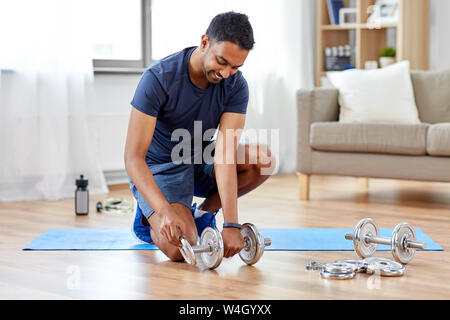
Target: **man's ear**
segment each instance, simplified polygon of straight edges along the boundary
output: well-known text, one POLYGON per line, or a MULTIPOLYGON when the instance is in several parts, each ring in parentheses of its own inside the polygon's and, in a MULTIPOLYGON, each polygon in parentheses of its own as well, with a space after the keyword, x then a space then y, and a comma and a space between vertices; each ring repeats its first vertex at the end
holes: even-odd
POLYGON ((201 51, 206 51, 208 48, 210 44, 210 40, 208 36, 206 35, 202 35, 201 40, 201 42, 200 47, 201 51))

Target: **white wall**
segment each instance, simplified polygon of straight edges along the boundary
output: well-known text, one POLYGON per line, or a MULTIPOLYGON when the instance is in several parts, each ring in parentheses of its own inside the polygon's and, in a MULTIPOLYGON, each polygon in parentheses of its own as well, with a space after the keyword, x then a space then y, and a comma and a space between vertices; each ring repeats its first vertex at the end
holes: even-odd
POLYGON ((137 74, 124 75, 120 74, 96 74, 94 81, 94 95, 95 109, 89 113, 89 124, 98 135, 96 139, 97 150, 108 184, 121 183, 127 182, 125 172, 125 168, 123 158, 126 135, 131 105, 130 104, 141 75, 137 74))

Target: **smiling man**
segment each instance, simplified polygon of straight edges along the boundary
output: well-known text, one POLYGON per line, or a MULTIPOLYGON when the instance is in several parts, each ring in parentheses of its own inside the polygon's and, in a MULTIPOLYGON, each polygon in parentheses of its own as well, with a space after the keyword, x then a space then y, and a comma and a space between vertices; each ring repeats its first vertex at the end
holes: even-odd
POLYGON ((182 261, 183 257, 178 249, 181 244, 179 239, 182 235, 194 246, 199 236, 207 226, 216 227, 215 216, 221 207, 224 218, 222 235, 224 243, 224 257, 231 257, 243 248, 243 243, 238 216, 237 198, 257 187, 268 178, 268 170, 263 175, 261 169, 273 168, 273 159, 267 147, 262 145, 238 145, 240 133, 244 126, 249 94, 247 83, 239 69, 244 63, 254 44, 252 28, 246 15, 233 12, 227 12, 216 16, 211 22, 198 47, 190 47, 153 63, 144 73, 133 98, 125 150, 125 164, 129 177, 131 190, 138 204, 133 230, 137 237, 146 242, 154 242, 172 261, 182 261), (184 159, 181 163, 173 159, 173 149, 179 142, 174 137, 174 132, 180 129, 187 131, 193 139, 187 143, 195 152, 177 155, 184 159), (201 142, 200 150, 195 145, 198 123, 201 123, 201 142), (192 204, 193 196, 205 198, 198 208, 192 204), (210 150, 214 161, 207 161, 203 155, 205 150, 210 150), (208 134, 218 128, 219 132, 215 141, 208 134), (198 154, 202 156, 200 161, 196 161, 198 154), (237 159, 244 159, 239 164, 237 159))

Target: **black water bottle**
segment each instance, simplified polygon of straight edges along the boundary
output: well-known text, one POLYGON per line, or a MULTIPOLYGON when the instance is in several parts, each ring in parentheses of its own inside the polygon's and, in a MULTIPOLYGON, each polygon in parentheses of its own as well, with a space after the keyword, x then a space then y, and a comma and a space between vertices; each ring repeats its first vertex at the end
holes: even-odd
POLYGON ((80 174, 80 178, 76 180, 76 184, 77 188, 75 192, 75 211, 76 215, 87 215, 89 211, 89 193, 87 188, 88 184, 88 180, 83 177, 85 176, 81 175, 80 174))

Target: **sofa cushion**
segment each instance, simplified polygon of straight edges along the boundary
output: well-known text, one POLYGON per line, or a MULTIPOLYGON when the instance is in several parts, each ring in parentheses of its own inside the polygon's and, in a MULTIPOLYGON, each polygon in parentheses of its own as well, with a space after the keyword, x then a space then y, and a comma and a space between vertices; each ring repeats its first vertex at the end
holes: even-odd
POLYGON ((429 123, 450 122, 450 70, 438 72, 420 71, 411 71, 411 77, 414 89, 416 103, 421 121, 429 123))
POLYGON ((442 123, 438 124, 430 125, 427 138, 427 153, 434 156, 450 156, 450 123, 442 123))
POLYGON ((339 122, 348 123, 391 123, 414 124, 420 123, 418 111, 415 101, 413 88, 410 74, 409 61, 402 61, 384 68, 371 70, 350 69, 350 70, 335 72, 327 72, 327 76, 330 81, 339 91, 339 101, 340 107, 339 122))
POLYGON ((310 144, 313 149, 323 151, 352 152, 363 152, 393 154, 418 155, 426 155, 426 143, 428 124, 392 124, 354 123, 324 122, 316 122, 311 125, 310 144))

